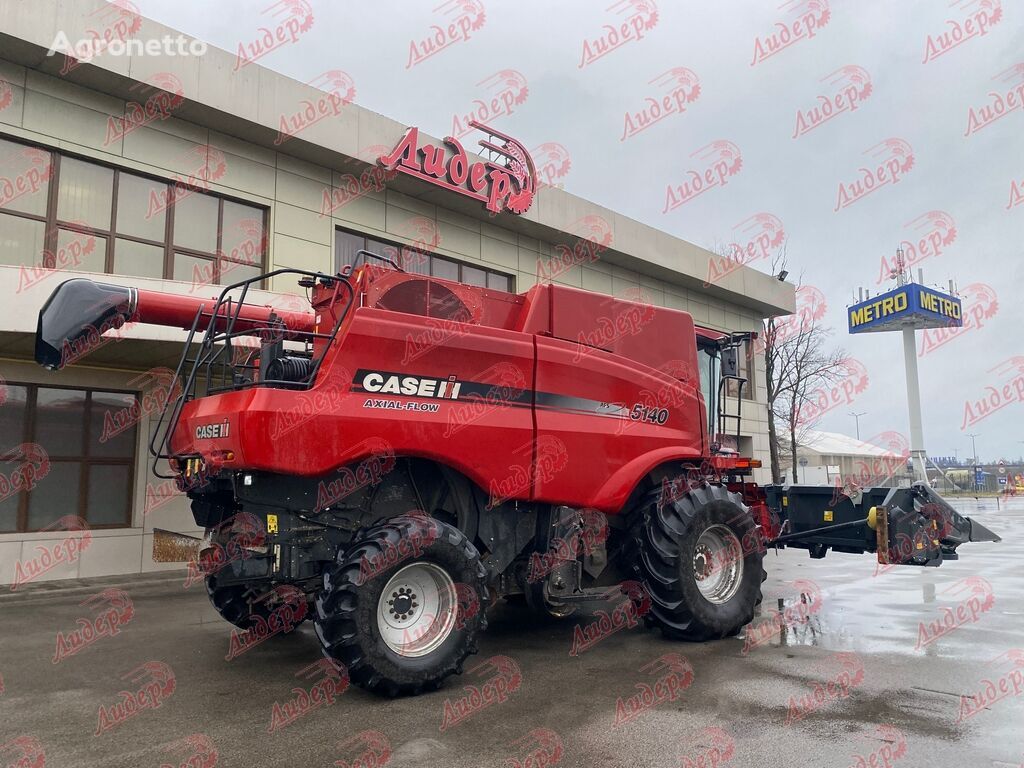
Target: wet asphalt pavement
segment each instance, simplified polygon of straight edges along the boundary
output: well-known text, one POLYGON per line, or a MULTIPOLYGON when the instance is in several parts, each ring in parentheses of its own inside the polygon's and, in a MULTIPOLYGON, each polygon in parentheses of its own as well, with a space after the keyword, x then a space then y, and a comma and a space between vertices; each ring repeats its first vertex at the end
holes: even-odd
POLYGON ((272 638, 226 662, 232 629, 215 614, 200 586, 184 589, 181 576, 139 577, 79 582, 0 597, 0 765, 39 766, 76 766, 416 766, 758 766, 1019 766, 1024 764, 1024 593, 1024 502, 1022 498, 996 512, 996 500, 953 502, 1004 538, 1001 543, 964 544, 961 559, 936 569, 895 568, 882 573, 872 557, 830 553, 823 561, 794 550, 769 555, 762 613, 740 638, 699 645, 672 643, 643 628, 619 630, 572 657, 575 628, 594 619, 586 616, 541 623, 520 607, 503 603, 495 609, 476 661, 483 665, 428 696, 395 700, 377 698, 325 675, 315 635, 307 623, 293 636, 272 638), (59 634, 76 629, 76 619, 96 617, 99 608, 79 602, 111 586, 128 591, 132 615, 123 626, 55 663, 59 634))

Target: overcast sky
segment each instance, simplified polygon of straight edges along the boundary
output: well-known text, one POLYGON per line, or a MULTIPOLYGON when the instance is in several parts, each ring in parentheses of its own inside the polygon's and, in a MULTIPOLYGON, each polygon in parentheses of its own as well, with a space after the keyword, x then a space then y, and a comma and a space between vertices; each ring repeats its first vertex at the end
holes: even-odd
MULTIPOLYGON (((878 292, 893 284, 878 281, 882 263, 902 240, 912 244, 927 284, 958 283, 966 306, 985 319, 927 352, 920 361, 926 446, 931 456, 970 456, 972 431, 982 459, 1015 458, 1024 452, 1024 405, 1011 380, 1024 375, 1024 311, 1019 293, 1024 284, 1024 111, 1021 100, 1024 69, 1024 8, 995 0, 913 0, 864 2, 713 0, 540 1, 456 0, 312 0, 313 24, 297 39, 262 58, 259 63, 305 82, 338 68, 355 80, 357 103, 440 137, 452 131, 453 117, 506 88, 521 96, 511 112, 488 120, 532 148, 555 141, 567 150, 572 166, 559 181, 567 190, 703 246, 750 239, 743 221, 764 212, 781 219, 788 242, 789 272, 823 293, 835 342, 866 367, 869 385, 852 401, 826 412, 818 428, 852 434, 857 410, 865 440, 890 429, 908 433, 901 334, 847 335, 845 309, 858 285, 878 292), (667 188, 685 184, 689 171, 708 167, 721 139, 742 159, 732 175, 666 212, 667 188), (678 86, 689 99, 685 106, 623 141, 627 118, 678 86), (452 24, 468 33, 410 67, 410 47, 452 24), (877 176, 869 195, 840 197, 840 184, 853 184, 879 165, 900 171, 877 176), (964 407, 1010 384, 999 411, 973 419, 964 407), (819 96, 840 107, 828 121, 798 123, 797 115, 820 106, 819 96), (1000 93, 1005 110, 983 114, 1000 93), (585 42, 605 54, 585 61, 585 42), (1021 204, 1011 206, 1013 181, 1021 188, 1021 204), (941 234, 944 245, 919 249, 918 241, 935 242, 941 234)), ((303 2, 134 0, 141 13, 233 52, 292 11, 301 15, 303 2)), ((768 272, 767 259, 750 265, 768 272)))

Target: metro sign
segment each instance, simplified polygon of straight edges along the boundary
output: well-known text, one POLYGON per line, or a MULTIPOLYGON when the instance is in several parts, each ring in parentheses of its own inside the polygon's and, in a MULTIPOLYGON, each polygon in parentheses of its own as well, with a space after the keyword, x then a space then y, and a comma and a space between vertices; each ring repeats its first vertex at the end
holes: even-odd
POLYGON ((469 125, 489 135, 478 143, 493 157, 496 152, 505 162, 485 161, 471 161, 460 141, 452 136, 445 137, 444 144, 454 152, 449 157, 445 148, 430 144, 420 145, 418 128, 410 127, 392 151, 379 157, 377 162, 386 170, 397 171, 480 201, 494 214, 507 210, 515 214, 522 214, 530 208, 537 188, 538 180, 534 163, 527 149, 518 141, 479 122, 471 121, 469 125), (494 139, 500 140, 502 144, 494 143, 494 139))

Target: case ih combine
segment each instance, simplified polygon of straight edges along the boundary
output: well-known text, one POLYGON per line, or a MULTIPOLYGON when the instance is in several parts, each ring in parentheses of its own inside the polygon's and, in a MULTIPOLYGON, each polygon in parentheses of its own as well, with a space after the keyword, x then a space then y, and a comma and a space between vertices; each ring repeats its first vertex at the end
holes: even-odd
POLYGON ((357 266, 334 276, 284 269, 225 288, 218 298, 206 300, 71 279, 58 287, 40 312, 35 359, 53 370, 78 357, 84 341, 131 320, 187 329, 189 339, 177 370, 181 395, 169 401, 150 445, 157 474, 169 467, 208 537, 199 559, 212 603, 227 621, 244 628, 275 619, 291 625, 310 615, 325 655, 345 665, 353 682, 390 696, 435 689, 475 651, 490 602, 517 596, 537 611, 563 616, 619 587, 671 639, 703 641, 737 634, 751 620, 761 597, 765 549, 792 545, 822 558, 828 550, 874 554, 885 564, 938 565, 966 541, 997 541, 996 535, 959 514, 926 486, 850 490, 804 486, 760 488, 748 479, 755 462, 724 448, 725 407, 726 381, 740 389, 735 350, 744 337, 695 327, 690 314, 546 283, 518 296, 405 272, 388 259, 361 251, 357 266), (308 291, 309 311, 282 311, 248 301, 251 287, 290 274, 308 291))

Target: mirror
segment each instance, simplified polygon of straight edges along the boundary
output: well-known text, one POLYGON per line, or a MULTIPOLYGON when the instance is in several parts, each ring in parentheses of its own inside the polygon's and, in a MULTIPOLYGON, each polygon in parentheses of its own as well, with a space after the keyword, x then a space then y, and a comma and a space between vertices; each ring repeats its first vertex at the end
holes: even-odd
POLYGON ((731 376, 732 377, 739 377, 739 371, 738 350, 734 347, 721 349, 721 373, 723 377, 731 376))

